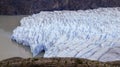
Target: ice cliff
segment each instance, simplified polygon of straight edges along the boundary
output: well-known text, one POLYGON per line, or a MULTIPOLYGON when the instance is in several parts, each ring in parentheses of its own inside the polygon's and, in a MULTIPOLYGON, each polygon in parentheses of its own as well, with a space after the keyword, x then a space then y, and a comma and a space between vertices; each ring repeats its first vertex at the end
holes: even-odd
POLYGON ((20 21, 21 25, 19 26, 13 31, 12 40, 14 40, 18 43, 22 44, 23 45, 30 46, 30 47, 34 57, 35 56, 43 50, 45 50, 44 58, 45 57, 68 57, 85 58, 94 60, 107 61, 120 60, 120 8, 118 7, 114 8, 102 8, 91 10, 87 10, 69 11, 55 11, 51 12, 47 11, 39 12, 41 13, 30 15, 32 16, 25 17, 20 21))

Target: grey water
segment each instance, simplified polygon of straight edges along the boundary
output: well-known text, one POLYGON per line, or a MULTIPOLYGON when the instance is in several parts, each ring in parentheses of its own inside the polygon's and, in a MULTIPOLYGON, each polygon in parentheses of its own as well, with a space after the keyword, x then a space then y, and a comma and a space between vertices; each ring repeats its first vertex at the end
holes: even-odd
MULTIPOLYGON (((24 47, 26 46, 19 45, 15 42, 11 41, 11 38, 12 32, 16 27, 20 25, 20 20, 27 15, 23 15, 11 16, 0 15, 0 60, 1 60, 13 57, 17 57, 28 58, 32 57, 32 55, 30 51, 30 48, 28 47, 24 47)), ((44 55, 42 54, 41 56, 41 54, 37 57, 42 56, 44 55)))

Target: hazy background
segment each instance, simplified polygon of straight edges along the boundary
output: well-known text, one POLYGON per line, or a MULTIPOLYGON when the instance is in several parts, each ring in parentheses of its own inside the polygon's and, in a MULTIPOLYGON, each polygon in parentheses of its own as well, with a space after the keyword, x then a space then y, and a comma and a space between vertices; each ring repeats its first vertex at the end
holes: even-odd
POLYGON ((5 15, 22 15, 20 14, 24 15, 28 14, 27 15, 35 13, 39 13, 41 11, 47 11, 62 10, 77 10, 81 9, 84 10, 89 9, 93 9, 101 7, 119 7, 120 5, 120 0, 0 0, 0 14, 5 15))

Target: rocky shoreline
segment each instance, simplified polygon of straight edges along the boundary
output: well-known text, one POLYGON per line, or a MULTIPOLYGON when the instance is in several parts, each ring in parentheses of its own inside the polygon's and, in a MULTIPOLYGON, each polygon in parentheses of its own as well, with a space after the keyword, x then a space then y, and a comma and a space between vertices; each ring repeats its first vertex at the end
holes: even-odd
POLYGON ((0 14, 3 15, 22 15, 20 14, 25 15, 36 13, 39 13, 41 11, 46 11, 61 10, 80 10, 80 9, 84 10, 89 9, 93 9, 101 7, 120 7, 120 0, 0 0, 0 14))
POLYGON ((14 58, 5 59, 7 60, 0 61, 0 67, 119 67, 120 65, 120 61, 106 62, 101 62, 90 60, 85 59, 71 58, 29 58, 25 59, 18 57, 12 57, 14 58))

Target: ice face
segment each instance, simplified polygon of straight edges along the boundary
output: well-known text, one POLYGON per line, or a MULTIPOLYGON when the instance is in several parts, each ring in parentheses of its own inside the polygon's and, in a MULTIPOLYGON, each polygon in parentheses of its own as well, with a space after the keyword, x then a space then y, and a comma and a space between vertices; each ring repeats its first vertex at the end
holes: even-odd
POLYGON ((13 32, 13 35, 11 36, 12 40, 14 40, 20 44, 29 45, 27 44, 28 43, 24 44, 24 40, 28 39, 27 38, 26 34, 27 35, 28 34, 25 29, 26 28, 21 27, 17 27, 13 32), (16 38, 18 39, 15 39, 16 38))
POLYGON ((45 54, 44 57, 73 57, 86 58, 97 59, 111 48, 118 46, 119 46, 120 38, 119 33, 120 35, 120 10, 119 12, 118 8, 99 8, 101 9, 90 10, 82 11, 84 10, 74 11, 63 11, 45 12, 40 12, 39 14, 35 14, 31 16, 23 18, 21 21, 21 26, 17 27, 13 32, 12 39, 18 41, 16 42, 21 43, 24 45, 30 46, 31 50, 31 51, 33 54, 34 57, 36 55, 43 50, 45 50, 45 54))

